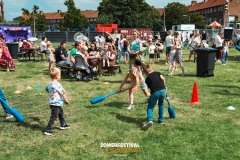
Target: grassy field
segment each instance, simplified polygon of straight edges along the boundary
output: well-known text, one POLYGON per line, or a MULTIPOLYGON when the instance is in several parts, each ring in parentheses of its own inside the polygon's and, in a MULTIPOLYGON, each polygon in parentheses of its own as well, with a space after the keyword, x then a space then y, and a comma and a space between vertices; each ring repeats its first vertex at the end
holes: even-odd
MULTIPOLYGON (((159 125, 157 122, 157 114, 158 110, 156 106, 154 112, 155 118, 154 125, 147 131, 142 131, 141 126, 146 123, 146 117, 147 99, 140 90, 135 95, 135 109, 129 111, 127 108, 129 104, 128 93, 126 92, 115 95, 98 104, 92 105, 89 103, 90 98, 100 95, 104 95, 117 90, 124 76, 128 72, 127 65, 121 64, 123 74, 118 74, 114 76, 101 76, 99 81, 83 82, 79 82, 68 76, 62 75, 61 83, 65 89, 70 100, 70 105, 62 107, 64 108, 66 120, 72 127, 68 130, 59 130, 59 121, 55 121, 54 128, 55 134, 52 136, 46 136, 43 134, 50 116, 50 110, 48 104, 48 95, 45 88, 50 79, 48 75, 48 65, 46 61, 41 61, 37 62, 31 61, 16 60, 17 71, 8 73, 4 71, 0 71, 0 85, 8 99, 8 103, 19 110, 25 117, 25 123, 17 123, 14 118, 6 121, 3 109, 0 113, 0 159, 32 160, 53 159, 89 160, 106 159, 123 159, 142 160, 165 159, 187 160, 200 159, 240 159, 240 150, 239 145, 240 141, 239 96, 239 79, 240 75, 239 68, 240 64, 237 59, 239 52, 231 48, 226 66, 216 63, 214 72, 215 76, 206 78, 196 77, 196 64, 192 62, 184 62, 186 73, 185 77, 181 76, 180 66, 172 77, 165 76, 169 95, 171 102, 175 109, 177 117, 175 120, 169 118, 167 111, 167 105, 165 102, 165 125, 159 125), (131 154, 130 152, 134 150, 128 150, 128 153, 121 153, 115 154, 107 152, 106 148, 101 148, 101 143, 138 143, 141 149, 131 154), (201 105, 190 105, 191 96, 194 82, 198 84, 198 94, 201 105), (237 110, 231 111, 226 109, 229 106, 234 106, 237 110), (37 88, 38 84, 44 88, 37 88), (15 94, 17 90, 22 92, 15 94), (27 89, 27 87, 32 87, 32 89, 27 89)), ((165 57, 162 53, 161 64, 154 64, 154 69, 159 72, 166 76, 168 72, 163 60, 165 57)), ((189 51, 185 49, 183 53, 185 61, 187 59, 189 51)))

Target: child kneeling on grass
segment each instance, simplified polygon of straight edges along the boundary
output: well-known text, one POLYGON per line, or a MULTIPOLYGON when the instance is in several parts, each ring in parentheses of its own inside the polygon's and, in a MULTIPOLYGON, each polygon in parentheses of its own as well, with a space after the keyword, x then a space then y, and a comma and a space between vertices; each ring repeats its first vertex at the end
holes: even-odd
POLYGON ((50 69, 50 76, 52 80, 48 85, 46 89, 50 96, 49 98, 49 102, 51 111, 51 114, 50 119, 48 123, 47 130, 43 133, 46 135, 51 135, 53 134, 52 129, 52 127, 56 119, 59 118, 61 126, 60 125, 60 129, 66 129, 70 128, 70 125, 69 125, 65 122, 63 108, 62 110, 63 103, 68 104, 69 102, 65 93, 65 91, 60 83, 58 82, 61 78, 61 73, 59 69, 54 67, 50 69))
POLYGON ((165 79, 161 73, 159 72, 154 72, 151 66, 150 65, 146 65, 142 67, 144 71, 147 76, 145 81, 147 85, 151 92, 151 94, 149 98, 148 99, 147 118, 148 123, 143 126, 142 128, 143 130, 147 130, 149 127, 153 125, 153 110, 157 102, 158 102, 159 110, 158 114, 159 112, 158 122, 161 124, 165 124, 163 123, 164 117, 164 98, 166 98, 166 94, 165 79))

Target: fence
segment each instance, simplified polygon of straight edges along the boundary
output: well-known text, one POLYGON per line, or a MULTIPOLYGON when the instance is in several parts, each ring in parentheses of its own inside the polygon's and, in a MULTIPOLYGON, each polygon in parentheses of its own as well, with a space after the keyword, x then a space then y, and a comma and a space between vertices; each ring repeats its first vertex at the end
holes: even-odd
MULTIPOLYGON (((47 37, 51 42, 55 42, 58 43, 62 41, 70 42, 74 42, 74 38, 73 38, 75 33, 77 33, 78 32, 69 31, 65 31, 63 32, 37 32, 36 34, 37 38, 41 39, 43 37, 47 37)), ((204 30, 208 35, 208 36, 210 39, 210 41, 213 41, 216 34, 218 33, 219 29, 200 29, 200 34, 202 34, 204 30)), ((94 32, 90 31, 92 32, 80 32, 82 33, 87 37, 88 37, 91 42, 94 38, 94 37, 99 35, 103 36, 103 32, 94 32)), ((166 36, 166 32, 160 31, 151 31, 151 32, 153 36, 153 39, 158 32, 159 32, 161 37, 161 39, 163 42, 166 36)), ((184 33, 186 33, 187 31, 178 31, 184 33)), ((191 32, 192 34, 192 31, 188 31, 188 32, 189 36, 191 32)), ((224 29, 222 29, 223 34, 224 33, 224 29)))
MULTIPOLYGON (((36 37, 40 39, 43 37, 47 37, 49 41, 58 43, 63 41, 70 42, 74 42, 74 34, 78 33, 76 32, 70 31, 66 31, 64 32, 36 32, 36 37)), ((90 41, 92 41, 96 35, 101 35, 102 37, 103 33, 104 32, 80 32, 82 33, 87 37, 88 37, 90 41)))

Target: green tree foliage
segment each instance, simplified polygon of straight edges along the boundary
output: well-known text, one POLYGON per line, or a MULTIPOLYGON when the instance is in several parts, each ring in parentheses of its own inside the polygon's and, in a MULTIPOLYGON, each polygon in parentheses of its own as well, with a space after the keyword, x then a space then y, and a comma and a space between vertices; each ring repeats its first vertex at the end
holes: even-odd
POLYGON ((33 11, 31 12, 28 10, 24 8, 22 8, 22 11, 23 15, 26 15, 26 18, 24 18, 21 16, 15 18, 12 20, 17 20, 19 21, 19 25, 22 26, 31 26, 32 30, 34 27, 34 16, 35 18, 35 27, 36 31, 46 31, 48 28, 47 23, 45 19, 45 15, 43 14, 39 11, 39 7, 36 5, 33 6, 33 11))
POLYGON ((184 15, 188 15, 188 11, 186 6, 185 5, 178 2, 174 2, 172 3, 168 3, 168 4, 165 8, 165 17, 166 17, 165 21, 167 29, 167 30, 172 28, 170 27, 173 25, 185 24, 189 22, 187 21, 186 20, 186 19, 184 15))
POLYGON ((172 24, 173 25, 186 24, 195 24, 195 27, 200 29, 205 27, 205 24, 203 20, 202 21, 203 17, 200 13, 196 12, 194 12, 188 13, 188 9, 185 5, 178 2, 172 2, 174 3, 169 3, 165 8, 165 15, 166 19, 165 21, 167 29, 171 29, 172 24))
POLYGON ((85 27, 88 27, 89 23, 88 19, 84 16, 81 13, 80 9, 77 9, 73 0, 65 0, 64 4, 66 5, 68 9, 67 13, 62 13, 61 15, 65 17, 60 21, 59 27, 60 25, 60 30, 81 30, 85 27))
POLYGON ((191 24, 195 24, 195 27, 199 29, 206 28, 206 24, 203 20, 204 16, 203 17, 200 13, 196 12, 192 12, 190 13, 189 14, 190 18, 190 22, 191 24))
POLYGON ((101 15, 97 18, 97 19, 96 23, 104 25, 114 23, 114 19, 112 15, 109 15, 103 14, 101 15))
POLYGON ((115 23, 119 25, 119 27, 124 27, 129 28, 127 27, 138 28, 143 28, 147 27, 155 29, 160 29, 162 24, 160 21, 161 21, 161 16, 159 12, 153 7, 146 3, 145 0, 102 0, 98 7, 99 15, 108 15, 114 18, 112 23, 115 23))

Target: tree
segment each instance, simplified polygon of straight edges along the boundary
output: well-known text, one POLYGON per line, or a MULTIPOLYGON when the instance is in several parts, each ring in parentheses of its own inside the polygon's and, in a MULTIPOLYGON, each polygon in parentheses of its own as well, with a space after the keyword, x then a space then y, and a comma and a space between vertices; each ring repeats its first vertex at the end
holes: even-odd
POLYGON ((199 29, 202 29, 206 27, 206 23, 203 21, 204 15, 203 17, 200 13, 196 12, 193 12, 189 13, 190 18, 190 22, 191 24, 195 24, 195 27, 199 29))
POLYGON ((64 4, 66 5, 68 9, 67 13, 61 13, 61 16, 65 16, 64 17, 60 22, 59 27, 60 25, 60 30, 81 30, 85 27, 87 27, 89 26, 89 22, 87 18, 81 14, 81 11, 75 7, 75 4, 73 0, 65 0, 64 4))
POLYGON ((114 23, 114 19, 112 15, 109 15, 103 14, 101 15, 97 18, 97 19, 96 23, 104 25, 114 23))
POLYGON ((165 8, 165 17, 167 17, 165 21, 167 29, 167 30, 171 29, 171 26, 174 25, 185 24, 190 22, 186 22, 186 18, 183 16, 185 15, 189 14, 188 13, 187 7, 185 5, 178 2, 172 2, 174 3, 169 3, 165 8))
POLYGON ((39 11, 39 7, 36 5, 33 6, 33 11, 31 12, 28 10, 24 8, 22 8, 22 12, 24 16, 25 17, 21 16, 17 17, 12 20, 17 20, 19 21, 19 25, 22 26, 31 26, 32 30, 34 27, 34 17, 35 19, 35 23, 36 31, 46 31, 48 28, 47 23, 45 19, 45 15, 41 12, 39 11))
POLYGON ((114 18, 112 23, 115 23, 119 25, 119 27, 124 27, 129 28, 127 27, 138 28, 148 27, 151 28, 161 28, 161 23, 157 23, 161 21, 161 16, 159 12, 153 7, 146 3, 145 0, 102 0, 98 7, 99 15, 99 16, 103 15, 107 15, 114 18))
POLYGON ((188 13, 188 9, 185 5, 178 2, 172 2, 174 3, 169 3, 165 8, 165 17, 167 17, 165 22, 167 27, 167 29, 171 29, 172 24, 173 25, 186 24, 195 24, 196 28, 204 28, 205 24, 202 19, 203 19, 203 17, 200 13, 196 12, 194 12, 188 13))

